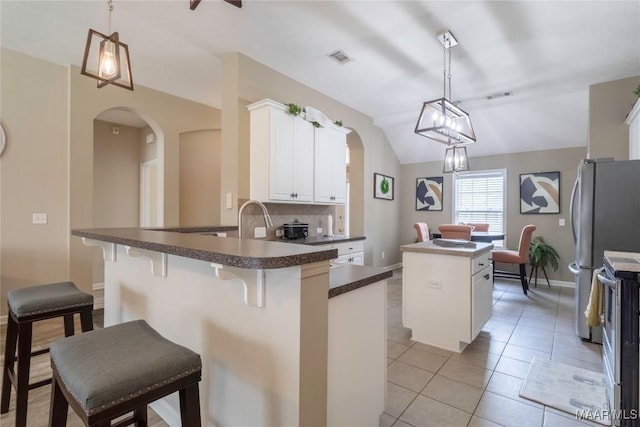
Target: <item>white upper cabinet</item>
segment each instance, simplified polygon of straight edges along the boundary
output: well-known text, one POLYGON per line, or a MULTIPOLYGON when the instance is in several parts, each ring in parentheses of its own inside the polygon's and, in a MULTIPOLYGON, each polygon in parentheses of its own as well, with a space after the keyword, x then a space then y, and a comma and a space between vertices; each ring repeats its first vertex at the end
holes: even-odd
POLYGON ((638 99, 630 113, 628 115, 625 121, 629 126, 629 159, 631 160, 640 159, 640 99, 638 99))
POLYGON ((315 129, 315 173, 314 202, 321 203, 342 204, 346 203, 346 136, 349 131, 341 128, 331 128, 326 127, 315 129))
POLYGON ((330 125, 318 128, 301 117, 288 114, 286 105, 267 99, 247 106, 250 112, 250 197, 255 200, 299 203, 346 204, 346 136, 350 131, 341 127, 330 125))
POLYGON ((250 131, 250 197, 255 200, 268 201, 304 202, 308 203, 313 201, 313 167, 313 140, 314 136, 313 125, 301 118, 289 115, 285 110, 285 106, 270 100, 265 100, 248 106, 251 116, 250 131))

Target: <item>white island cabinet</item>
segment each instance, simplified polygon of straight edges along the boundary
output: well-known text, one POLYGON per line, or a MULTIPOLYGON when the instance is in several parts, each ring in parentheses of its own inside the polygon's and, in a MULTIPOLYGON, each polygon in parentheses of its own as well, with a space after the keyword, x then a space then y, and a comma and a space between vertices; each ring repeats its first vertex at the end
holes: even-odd
POLYGON ((493 244, 475 242, 475 248, 453 247, 441 247, 430 241, 400 246, 403 253, 403 325, 412 330, 412 339, 430 345, 456 352, 460 352, 475 339, 492 313, 492 272, 490 256, 493 244))

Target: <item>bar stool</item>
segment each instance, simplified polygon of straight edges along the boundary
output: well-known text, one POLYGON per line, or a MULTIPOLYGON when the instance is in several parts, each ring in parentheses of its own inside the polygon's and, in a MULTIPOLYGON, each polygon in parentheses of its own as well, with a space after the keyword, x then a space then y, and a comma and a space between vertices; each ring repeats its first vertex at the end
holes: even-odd
POLYGON ((2 393, 0 399, 0 413, 7 413, 9 409, 11 390, 12 384, 16 391, 16 427, 26 427, 28 395, 29 390, 51 383, 51 378, 29 384, 30 364, 31 357, 46 353, 48 348, 31 353, 32 343, 32 328, 33 322, 57 317, 64 317, 64 324, 65 336, 70 336, 74 334, 74 314, 79 313, 81 321, 81 328, 83 332, 93 329, 92 317, 93 303, 93 295, 80 291, 72 282, 61 282, 8 291, 7 297, 9 310, 5 347, 5 364, 3 371, 2 393), (16 360, 18 365, 16 374, 14 367, 16 360), (16 346, 18 354, 16 359, 16 346))
POLYGON ((177 391, 179 395, 182 427, 201 426, 198 384, 201 378, 201 359, 198 354, 163 337, 143 320, 136 320, 60 340, 52 344, 50 354, 53 373, 49 427, 60 427, 66 425, 69 404, 87 426, 110 426, 113 419, 132 412, 132 416, 118 422, 118 426, 135 423, 139 426, 147 426, 147 404, 177 391))

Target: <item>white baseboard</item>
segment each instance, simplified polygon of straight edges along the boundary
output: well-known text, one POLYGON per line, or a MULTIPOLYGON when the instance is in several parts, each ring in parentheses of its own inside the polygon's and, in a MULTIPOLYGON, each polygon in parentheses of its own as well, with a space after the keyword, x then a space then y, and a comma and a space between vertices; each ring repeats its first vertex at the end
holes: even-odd
POLYGON ((402 263, 398 263, 394 264, 382 267, 385 270, 394 270, 400 268, 402 268, 402 263))
POLYGON ((2 315, 4 316, 0 316, 0 325, 4 325, 7 324, 8 316, 9 315, 2 315))
MULTIPOLYGON (((562 281, 556 280, 550 280, 549 282, 551 286, 554 286, 566 288, 575 288, 575 282, 562 281)), ((515 278, 500 277, 499 279, 502 280, 514 281, 519 283, 521 279, 515 278)), ((542 285, 547 286, 546 280, 538 278, 538 286, 542 285)), ((534 286, 533 283, 534 281, 533 278, 529 285, 530 288, 534 286)))
POLYGON ((92 290, 94 291, 99 290, 103 290, 104 288, 104 282, 100 283, 93 283, 92 286, 92 290))

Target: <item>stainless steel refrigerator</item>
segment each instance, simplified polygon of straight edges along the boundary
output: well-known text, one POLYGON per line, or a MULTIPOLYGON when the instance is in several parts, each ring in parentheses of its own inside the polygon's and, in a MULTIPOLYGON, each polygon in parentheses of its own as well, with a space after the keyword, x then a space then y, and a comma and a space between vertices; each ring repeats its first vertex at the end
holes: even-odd
POLYGON ((602 266, 604 250, 640 252, 640 160, 616 161, 612 159, 588 159, 581 162, 578 168, 578 175, 572 194, 570 214, 574 240, 576 244, 576 260, 568 267, 575 275, 575 318, 577 335, 586 340, 602 344, 602 327, 589 328, 586 323, 584 313, 589 300, 593 270, 602 266))

